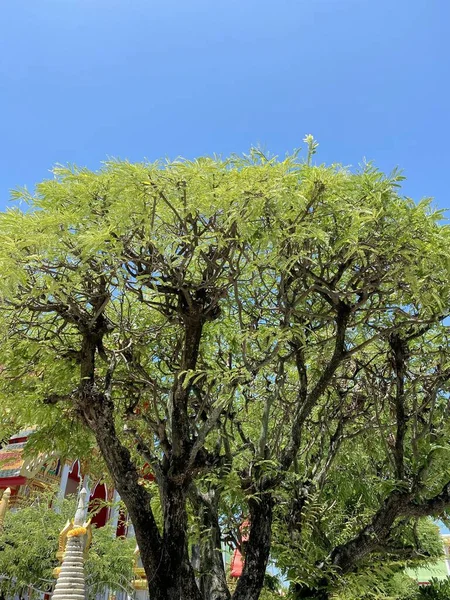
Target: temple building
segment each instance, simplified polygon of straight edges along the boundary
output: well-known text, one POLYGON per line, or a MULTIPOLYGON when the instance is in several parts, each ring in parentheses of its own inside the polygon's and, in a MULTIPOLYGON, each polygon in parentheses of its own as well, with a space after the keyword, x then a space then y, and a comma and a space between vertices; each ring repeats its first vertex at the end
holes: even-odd
MULTIPOLYGON (((88 511, 94 513, 89 523, 98 528, 108 523, 115 529, 117 537, 134 535, 132 526, 128 525, 126 516, 119 508, 120 495, 112 488, 108 488, 104 482, 93 482, 79 460, 62 460, 58 455, 44 454, 32 459, 26 456, 25 447, 28 440, 36 429, 30 428, 12 436, 0 450, 0 499, 9 487, 10 493, 8 504, 10 510, 20 509, 20 505, 33 495, 51 488, 57 489, 57 496, 61 499, 79 492, 82 487, 86 489, 89 498, 88 511)), ((148 584, 137 549, 135 554, 134 579, 133 584, 136 600, 148 600, 148 584)), ((142 474, 142 479, 151 480, 155 478, 146 464, 142 474)), ((44 594, 42 598, 48 598, 48 594, 44 594)))
POLYGON ((56 455, 43 454, 37 458, 31 459, 25 456, 25 446, 29 437, 35 430, 31 428, 12 436, 4 447, 0 451, 0 497, 5 489, 10 488, 11 494, 9 505, 11 509, 20 507, 20 503, 34 493, 45 490, 52 486, 58 488, 58 498, 62 499, 78 492, 81 486, 87 487, 89 495, 89 509, 92 510, 108 501, 112 506, 102 506, 91 519, 94 526, 103 527, 109 519, 116 527, 118 536, 125 535, 126 531, 124 520, 119 518, 118 504, 119 496, 113 489, 108 489, 104 482, 90 482, 88 473, 84 473, 79 460, 69 460, 63 461, 56 455))

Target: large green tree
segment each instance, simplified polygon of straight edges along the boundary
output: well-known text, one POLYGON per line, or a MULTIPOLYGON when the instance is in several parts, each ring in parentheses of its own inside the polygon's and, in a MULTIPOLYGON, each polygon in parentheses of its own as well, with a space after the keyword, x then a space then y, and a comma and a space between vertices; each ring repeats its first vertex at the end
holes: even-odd
POLYGON ((369 164, 354 172, 339 166, 314 166, 315 141, 308 135, 306 161, 294 155, 278 161, 254 149, 249 156, 149 164, 109 162, 98 172, 75 168, 56 168, 53 178, 38 185, 33 195, 21 189, 14 196, 29 206, 10 209, 0 217, 1 399, 5 426, 34 423, 40 427, 36 443, 79 453, 94 439, 131 517, 154 600, 225 600, 230 597, 219 547, 224 538, 245 550, 245 568, 233 594, 233 600, 258 600, 270 553, 296 584, 297 597, 325 597, 378 553, 424 555, 415 531, 422 516, 443 514, 450 504, 449 435, 447 391, 450 372, 446 318, 449 308, 449 231, 427 201, 416 203, 399 195, 400 174, 383 175, 369 164), (157 482, 147 487, 140 478, 144 464, 150 465, 157 482), (250 522, 249 539, 243 545, 239 527, 245 518, 250 522))

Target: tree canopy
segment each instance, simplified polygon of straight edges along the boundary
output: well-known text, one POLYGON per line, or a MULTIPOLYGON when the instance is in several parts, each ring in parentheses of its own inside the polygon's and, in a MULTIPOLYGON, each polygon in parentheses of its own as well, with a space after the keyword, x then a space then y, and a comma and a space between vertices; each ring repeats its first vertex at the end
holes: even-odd
POLYGON ((61 166, 32 193, 19 189, 13 197, 27 208, 13 207, 0 216, 0 344, 2 420, 5 428, 38 424, 34 447, 88 455, 95 443, 134 524, 141 555, 156 600, 224 600, 230 597, 219 547, 224 540, 245 551, 245 568, 233 594, 233 600, 257 600, 270 554, 295 584, 297 597, 324 597, 381 555, 413 559, 428 556, 417 533, 421 518, 444 514, 450 503, 448 392, 449 230, 427 199, 416 203, 400 195, 401 173, 384 174, 368 163, 357 170, 313 164, 317 143, 307 135, 308 156, 303 161, 299 152, 280 160, 253 149, 248 156, 154 163, 107 162, 99 172, 61 166), (142 468, 150 467, 157 482, 142 486, 142 468), (243 545, 239 528, 246 519, 250 524, 248 541, 243 545))

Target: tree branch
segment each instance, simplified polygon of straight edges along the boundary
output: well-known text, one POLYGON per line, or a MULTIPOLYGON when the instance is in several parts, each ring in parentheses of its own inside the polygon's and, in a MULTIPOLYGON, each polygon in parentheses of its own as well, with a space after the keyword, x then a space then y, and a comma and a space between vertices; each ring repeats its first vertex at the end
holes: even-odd
POLYGON ((345 355, 345 335, 350 313, 350 308, 347 304, 340 302, 336 318, 336 333, 334 350, 331 358, 321 376, 314 387, 304 400, 301 399, 304 392, 304 383, 300 382, 300 395, 293 420, 290 439, 288 445, 283 452, 280 462, 283 470, 287 470, 292 463, 300 447, 302 427, 314 406, 325 390, 345 355))

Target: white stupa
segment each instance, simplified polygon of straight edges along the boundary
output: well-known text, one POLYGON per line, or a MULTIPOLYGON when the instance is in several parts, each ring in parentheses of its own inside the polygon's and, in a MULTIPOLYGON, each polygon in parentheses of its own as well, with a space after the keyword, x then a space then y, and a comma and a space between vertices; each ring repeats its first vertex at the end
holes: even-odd
POLYGON ((86 535, 86 524, 83 525, 86 512, 86 506, 85 501, 87 493, 84 487, 80 493, 78 505, 73 524, 73 528, 68 532, 66 546, 59 576, 52 596, 52 600, 85 600, 84 550, 86 535))

